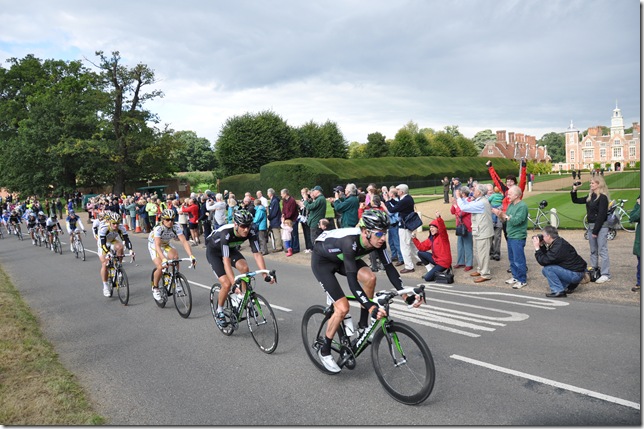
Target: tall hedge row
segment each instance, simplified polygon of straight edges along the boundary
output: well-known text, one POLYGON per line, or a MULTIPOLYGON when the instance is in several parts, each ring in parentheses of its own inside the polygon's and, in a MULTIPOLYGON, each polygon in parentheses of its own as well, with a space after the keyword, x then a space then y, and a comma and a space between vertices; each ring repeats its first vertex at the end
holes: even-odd
MULTIPOLYGON (((247 191, 265 190, 269 187, 276 189, 288 188, 292 195, 299 196, 299 190, 304 187, 311 188, 316 185, 322 186, 326 195, 330 195, 332 190, 336 185, 350 183, 362 184, 373 182, 380 186, 384 184, 389 185, 403 183, 439 180, 445 177, 460 177, 464 183, 469 176, 480 178, 490 178, 485 163, 488 158, 476 157, 416 157, 412 158, 400 157, 387 157, 370 159, 308 158, 299 158, 286 161, 277 161, 262 166, 259 174, 249 174, 230 176, 221 180, 221 190, 228 189, 238 196, 247 191)), ((500 176, 504 177, 509 174, 518 174, 518 162, 502 158, 493 158, 493 165, 500 176)))

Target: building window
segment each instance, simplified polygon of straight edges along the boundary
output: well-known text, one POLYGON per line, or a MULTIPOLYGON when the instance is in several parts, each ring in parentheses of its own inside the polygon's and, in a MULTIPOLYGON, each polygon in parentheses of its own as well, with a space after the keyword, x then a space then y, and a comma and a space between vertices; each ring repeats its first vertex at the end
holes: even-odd
POLYGON ((636 142, 633 140, 632 140, 628 143, 632 146, 635 146, 636 142))
POLYGON ((605 142, 601 142, 600 145, 600 147, 606 147, 606 143, 605 142))
POLYGON ((619 139, 615 139, 613 144, 616 145, 620 145, 621 143, 619 139))
POLYGON ((601 160, 605 160, 606 158, 606 150, 605 148, 601 148, 600 151, 600 156, 601 160))
POLYGON ((488 154, 493 154, 494 150, 493 152, 493 149, 488 149, 488 154))
POLYGON ((629 149, 629 157, 631 158, 635 158, 636 156, 636 147, 634 146, 630 146, 629 149))
POLYGON ((587 142, 586 140, 585 147, 592 147, 593 145, 592 141, 588 140, 587 142))
POLYGON ((613 150, 613 159, 621 159, 622 157, 622 148, 620 147, 614 147, 613 150))
POLYGON ((593 159, 594 157, 594 150, 592 149, 584 149, 583 154, 583 158, 586 159, 593 159))
POLYGON ((570 150, 570 161, 575 161, 575 152, 574 150, 570 150))

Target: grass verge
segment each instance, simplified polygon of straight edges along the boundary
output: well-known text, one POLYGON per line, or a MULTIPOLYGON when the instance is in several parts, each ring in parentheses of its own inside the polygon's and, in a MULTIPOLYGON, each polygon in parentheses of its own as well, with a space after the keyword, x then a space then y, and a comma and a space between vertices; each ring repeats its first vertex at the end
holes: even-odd
POLYGON ((77 382, 73 374, 66 370, 59 361, 53 347, 44 337, 40 330, 37 320, 19 294, 4 271, 0 267, 0 425, 97 425, 106 423, 105 419, 93 410, 85 392, 77 382))

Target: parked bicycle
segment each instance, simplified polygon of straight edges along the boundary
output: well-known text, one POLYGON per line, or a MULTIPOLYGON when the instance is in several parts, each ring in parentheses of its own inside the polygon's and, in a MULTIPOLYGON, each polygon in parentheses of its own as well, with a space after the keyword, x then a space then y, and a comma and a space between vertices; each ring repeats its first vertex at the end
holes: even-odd
POLYGON ((559 218, 556 212, 549 212, 547 213, 542 210, 548 205, 547 200, 542 200, 536 210, 536 214, 533 218, 528 212, 528 220, 533 226, 534 231, 537 227, 542 231, 544 227, 549 225, 558 228, 560 224, 559 218))
MULTIPOLYGON (((84 246, 80 238, 80 231, 73 231, 71 234, 72 243, 72 247, 76 258, 81 258, 85 262, 86 258, 84 246)), ((82 232, 86 235, 85 231, 82 232)))
MULTIPOLYGON (((418 404, 426 400, 432 392, 435 380, 435 370, 433 358, 429 348, 421 336, 409 326, 392 320, 390 316, 390 305, 394 297, 404 294, 415 294, 424 297, 424 285, 417 287, 409 287, 398 290, 381 291, 376 293, 373 301, 380 307, 385 309, 387 315, 372 323, 369 327, 352 338, 353 333, 342 323, 332 341, 331 352, 340 368, 355 369, 357 357, 371 345, 372 362, 378 379, 387 392, 395 399, 405 404, 412 405, 418 404)), ((334 307, 330 302, 327 307, 315 304, 304 313, 301 329, 304 346, 308 356, 315 366, 321 371, 328 374, 336 374, 327 370, 321 361, 318 352, 323 344, 328 322, 334 312, 334 307)), ((350 301, 357 301, 354 296, 346 296, 350 301)))
MULTIPOLYGON (((129 283, 128 278, 123 268, 122 262, 124 256, 117 256, 114 249, 110 249, 109 258, 107 262, 108 276, 108 282, 111 286, 110 293, 110 298, 113 294, 115 288, 120 301, 123 305, 127 305, 129 300, 129 283)), ((130 256, 130 263, 134 262, 135 258, 134 252, 130 252, 128 256, 130 256)))
MULTIPOLYGON (((613 225, 609 227, 609 234, 611 229, 614 231, 611 239, 615 238, 616 230, 622 229, 627 232, 635 233, 636 223, 631 223, 629 213, 624 208, 624 204, 629 200, 623 199, 618 199, 617 202, 613 200, 609 203, 608 216, 615 214, 615 221, 613 225)), ((588 225, 587 215, 585 215, 583 221, 584 229, 588 230, 588 225)), ((586 231, 585 239, 588 239, 586 231)))
MULTIPOLYGON (((192 307, 192 298, 190 286, 185 276, 179 272, 179 263, 182 261, 192 261, 192 258, 176 259, 168 260, 166 267, 163 270, 163 274, 159 286, 159 291, 161 296, 161 300, 153 299, 160 308, 164 308, 170 296, 172 296, 174 301, 175 306, 179 314, 182 318, 186 318, 190 315, 192 307)), ((154 285, 154 274, 157 268, 152 269, 151 280, 151 284, 154 285)))
POLYGON ((274 313, 268 301, 262 296, 254 291, 255 277, 260 274, 267 274, 277 281, 275 270, 257 270, 257 271, 241 274, 236 277, 224 304, 224 313, 226 317, 226 326, 221 326, 216 323, 216 318, 218 302, 218 295, 222 286, 217 282, 211 287, 210 296, 211 311, 217 327, 224 335, 229 336, 239 327, 239 323, 246 320, 248 327, 255 342, 262 351, 269 354, 276 350, 279 338, 278 327, 274 313))

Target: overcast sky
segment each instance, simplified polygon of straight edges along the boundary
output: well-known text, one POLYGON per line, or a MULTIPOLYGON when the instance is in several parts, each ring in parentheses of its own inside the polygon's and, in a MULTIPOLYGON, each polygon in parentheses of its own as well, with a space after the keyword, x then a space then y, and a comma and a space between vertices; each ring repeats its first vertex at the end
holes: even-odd
POLYGON ((154 70, 165 97, 146 106, 176 130, 192 130, 214 143, 225 121, 232 116, 271 110, 295 127, 312 120, 320 125, 328 120, 336 122, 348 141, 366 142, 367 134, 378 131, 390 138, 411 119, 421 127, 439 130, 454 124, 469 138, 484 129, 513 131, 541 137, 544 133, 565 131, 572 119, 579 130, 598 125, 608 126, 617 101, 627 127, 640 120, 640 4, 638 0, 362 0, 358 1, 250 0, 156 0, 152 1, 0 0, 0 61, 32 54, 41 59, 96 60, 95 51, 120 51, 125 65, 144 63, 154 70))

